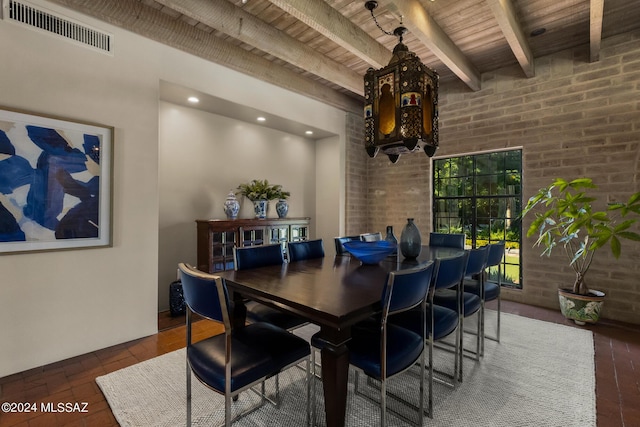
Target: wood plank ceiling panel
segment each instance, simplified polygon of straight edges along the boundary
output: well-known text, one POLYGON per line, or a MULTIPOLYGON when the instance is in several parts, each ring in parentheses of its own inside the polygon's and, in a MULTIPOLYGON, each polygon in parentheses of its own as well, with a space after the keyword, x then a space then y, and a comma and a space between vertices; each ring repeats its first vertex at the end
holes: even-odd
MULTIPOLYGON (((148 0, 48 0, 149 36, 172 46, 207 57, 230 67, 289 87, 294 75, 301 76, 299 91, 311 90, 310 97, 323 98, 316 84, 360 100, 360 84, 354 85, 354 76, 362 76, 376 59, 363 50, 376 45, 378 60, 392 51, 397 42, 396 36, 384 34, 364 6, 365 0, 309 0, 313 5, 294 0, 209 0, 216 3, 227 2, 232 7, 224 9, 229 27, 213 28, 212 16, 202 16, 184 8, 188 1, 148 0), (272 49, 266 44, 251 41, 242 31, 242 22, 237 22, 244 13, 258 19, 260 23, 280 32, 273 40, 288 36, 291 46, 300 46, 301 52, 315 51, 315 66, 306 60, 295 62, 295 51, 272 49), (332 75, 317 68, 326 58, 352 75, 350 86, 340 76, 331 82, 315 74, 332 75), (319 14, 334 17, 336 13, 347 19, 337 19, 342 27, 326 26, 326 20, 319 14), (359 46, 347 39, 350 30, 357 34, 359 46), (232 58, 234 48, 241 52, 240 58, 232 58), (208 45, 196 46, 197 40, 207 40, 208 45), (138 18, 139 31, 132 27, 138 18), (125 7, 131 10, 129 18, 124 12, 125 7), (283 76, 275 76, 278 69, 282 70, 283 76), (261 70, 250 64, 263 64, 261 70)), ((591 48, 597 50, 598 41, 590 30, 590 8, 593 0, 499 0, 512 5, 512 11, 506 19, 495 1, 490 5, 484 0, 379 0, 379 7, 373 11, 383 31, 392 32, 402 19, 417 32, 405 34, 404 42, 424 63, 439 73, 442 81, 466 77, 459 67, 463 64, 475 74, 471 87, 477 88, 478 74, 523 62, 522 46, 528 46, 533 59, 566 49, 584 46, 586 56, 591 48), (401 17, 399 10, 423 12, 402 6, 410 3, 422 9, 441 31, 434 33, 415 21, 415 17, 401 17), (533 38, 530 32, 545 27, 546 33, 533 38), (518 45, 514 43, 514 31, 521 31, 518 45), (454 53, 454 60, 442 51, 443 46, 454 53), (454 69, 458 67, 456 74, 443 64, 445 60, 454 69), (428 37, 436 37, 440 40, 435 44, 428 37), (440 52, 432 52, 428 46, 440 52)), ((640 31, 640 0, 605 0, 602 24, 602 39, 623 33, 640 31)), ((331 102, 341 102, 335 96, 331 102)), ((263 34, 271 34, 263 27, 263 34)), ((206 3, 196 3, 204 8, 206 3)))

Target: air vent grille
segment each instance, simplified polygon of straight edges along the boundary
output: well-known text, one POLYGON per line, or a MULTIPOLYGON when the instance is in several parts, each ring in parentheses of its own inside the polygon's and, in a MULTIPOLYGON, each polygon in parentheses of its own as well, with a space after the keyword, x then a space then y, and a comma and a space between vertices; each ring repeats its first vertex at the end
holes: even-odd
POLYGON ((64 38, 98 50, 104 52, 111 53, 112 46, 111 35, 104 32, 70 20, 21 1, 8 0, 8 11, 5 9, 5 19, 54 34, 64 38))

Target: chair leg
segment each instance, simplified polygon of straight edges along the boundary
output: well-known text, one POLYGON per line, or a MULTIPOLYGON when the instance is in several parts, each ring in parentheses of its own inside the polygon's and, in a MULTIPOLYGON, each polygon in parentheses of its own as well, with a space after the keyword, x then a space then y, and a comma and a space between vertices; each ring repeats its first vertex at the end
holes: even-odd
MULTIPOLYGON (((312 416, 311 387, 311 382, 313 381, 315 385, 315 377, 311 375, 311 371, 310 360, 311 359, 307 358, 306 363, 306 377, 307 411, 306 417, 307 421, 307 426, 311 426, 316 420, 312 420, 312 416)), ((312 405, 315 406, 315 399, 312 405)), ((311 349, 312 354, 314 349, 311 349)))
POLYGON ((380 425, 381 427, 385 427, 386 425, 386 380, 385 378, 381 378, 380 391, 381 395, 380 410, 380 425))
POLYGON ((428 376, 429 374, 428 395, 427 414, 429 418, 433 418, 433 342, 430 338, 428 343, 429 361, 429 369, 428 376))
POLYGON ((225 394, 225 427, 231 427, 231 402, 232 398, 229 394, 225 394))
POLYGON ((192 407, 191 384, 191 370, 188 360, 186 363, 186 426, 189 427, 191 426, 191 412, 192 407))
POLYGON ((425 354, 426 350, 423 345, 423 350, 420 359, 420 369, 419 398, 418 425, 421 427, 423 426, 424 400, 424 389, 425 367, 425 354))
POLYGON ((459 320, 459 326, 457 330, 459 339, 457 341, 456 354, 459 360, 457 367, 458 370, 454 371, 458 376, 458 382, 461 383, 463 374, 463 359, 464 347, 463 343, 464 337, 464 316, 461 316, 459 320))
MULTIPOLYGON (((485 334, 484 327, 484 322, 483 325, 483 339, 489 339, 496 342, 500 343, 501 318, 501 299, 499 295, 497 299, 496 328, 496 336, 490 336, 485 334)), ((483 354, 484 352, 484 345, 483 347, 483 354)))
POLYGON ((485 336, 485 302, 483 298, 481 301, 481 308, 480 323, 481 321, 480 328, 481 337, 480 350, 480 356, 484 356, 484 350, 485 344, 484 346, 485 336))
POLYGON ((498 307, 497 312, 497 342, 500 343, 500 328, 501 308, 501 299, 500 295, 498 295, 497 302, 498 307))
POLYGON ((481 342, 483 339, 482 323, 481 310, 478 310, 477 313, 478 318, 477 321, 476 347, 476 358, 475 360, 479 361, 481 356, 481 342))
POLYGON ((314 427, 317 424, 316 415, 316 360, 315 348, 311 347, 311 378, 308 379, 311 384, 311 390, 313 403, 311 406, 311 423, 314 427))

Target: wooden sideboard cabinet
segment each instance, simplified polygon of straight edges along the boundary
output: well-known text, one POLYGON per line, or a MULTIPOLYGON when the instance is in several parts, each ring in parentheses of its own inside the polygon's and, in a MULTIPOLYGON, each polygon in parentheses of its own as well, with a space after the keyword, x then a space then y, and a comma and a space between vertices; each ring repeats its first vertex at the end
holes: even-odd
POLYGON ((305 240, 309 240, 309 232, 310 218, 283 218, 220 220, 196 220, 197 228, 197 269, 210 273, 233 269, 233 246, 242 247, 269 244, 273 244, 305 240))

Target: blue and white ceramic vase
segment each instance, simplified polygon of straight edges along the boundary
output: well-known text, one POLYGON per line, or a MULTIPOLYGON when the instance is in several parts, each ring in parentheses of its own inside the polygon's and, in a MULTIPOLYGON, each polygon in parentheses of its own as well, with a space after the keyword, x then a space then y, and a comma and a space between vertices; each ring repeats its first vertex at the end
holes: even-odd
POLYGON ((254 208, 255 218, 262 219, 266 218, 267 214, 268 202, 268 200, 255 200, 254 202, 253 200, 254 208))
POLYGON ((415 224, 413 218, 408 218, 407 223, 403 229, 401 234, 400 247, 401 252, 404 257, 410 259, 414 259, 418 257, 421 251, 421 236, 419 230, 415 224))
POLYGON ((228 195, 224 203, 224 211, 228 219, 236 219, 239 213, 240 205, 232 190, 228 195))
POLYGON ((276 204, 276 210, 279 218, 285 218, 288 212, 289 207, 287 202, 286 199, 279 199, 277 203, 276 204))

